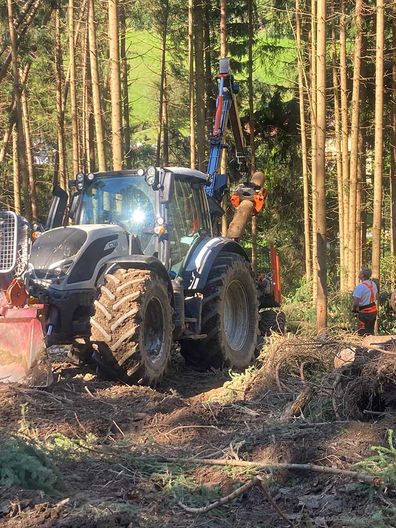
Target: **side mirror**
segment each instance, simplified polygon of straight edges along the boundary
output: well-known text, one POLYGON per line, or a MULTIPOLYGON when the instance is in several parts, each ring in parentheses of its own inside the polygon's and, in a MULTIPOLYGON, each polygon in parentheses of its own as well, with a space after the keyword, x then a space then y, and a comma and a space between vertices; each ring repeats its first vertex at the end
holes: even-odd
POLYGON ((74 192, 72 196, 68 215, 70 219, 74 220, 80 203, 81 197, 81 193, 77 192, 74 192))
POLYGON ((168 203, 172 200, 173 196, 174 188, 174 174, 171 172, 166 171, 165 173, 164 171, 163 181, 161 182, 162 190, 160 193, 160 203, 168 203))
POLYGON ((58 185, 53 189, 53 196, 45 228, 47 230, 62 226, 64 223, 65 212, 66 210, 68 198, 67 192, 58 185))

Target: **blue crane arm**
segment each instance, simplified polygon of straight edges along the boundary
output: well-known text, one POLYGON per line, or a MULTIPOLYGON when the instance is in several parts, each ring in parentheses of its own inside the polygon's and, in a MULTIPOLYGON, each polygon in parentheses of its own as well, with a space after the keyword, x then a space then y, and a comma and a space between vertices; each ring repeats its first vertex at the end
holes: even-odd
POLYGON ((206 190, 207 194, 220 202, 227 189, 229 182, 229 178, 228 174, 220 174, 220 168, 221 164, 222 150, 228 146, 224 143, 228 124, 230 124, 234 140, 239 176, 247 180, 248 176, 248 160, 247 151, 240 120, 236 97, 239 87, 234 81, 229 65, 229 59, 220 59, 218 94, 216 102, 216 110, 213 131, 210 141, 210 148, 207 171, 210 183, 206 190))

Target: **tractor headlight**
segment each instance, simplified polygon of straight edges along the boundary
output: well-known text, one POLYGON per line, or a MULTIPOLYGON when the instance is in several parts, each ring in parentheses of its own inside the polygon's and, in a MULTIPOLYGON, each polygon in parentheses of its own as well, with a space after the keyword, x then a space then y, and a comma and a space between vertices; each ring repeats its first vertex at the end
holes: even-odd
POLYGON ((87 179, 90 181, 93 181, 95 177, 94 173, 90 173, 87 175, 87 179))
POLYGON ((84 186, 84 183, 82 182, 78 182, 76 186, 79 191, 83 190, 84 186))
POLYGON ((153 166, 152 166, 148 168, 146 173, 145 180, 148 185, 152 186, 154 185, 156 180, 157 172, 156 168, 153 166))
POLYGON ((82 182, 84 182, 84 174, 82 173, 78 173, 76 177, 76 179, 77 183, 82 182))
POLYGON ((48 268, 52 272, 51 274, 53 278, 58 278, 67 274, 73 264, 73 260, 67 259, 66 260, 58 261, 50 265, 48 268))

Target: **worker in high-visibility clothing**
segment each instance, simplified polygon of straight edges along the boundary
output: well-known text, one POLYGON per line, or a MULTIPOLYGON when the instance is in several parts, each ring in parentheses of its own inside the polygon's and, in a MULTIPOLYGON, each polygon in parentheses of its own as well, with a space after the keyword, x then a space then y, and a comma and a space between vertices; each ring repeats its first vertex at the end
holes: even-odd
POLYGON ((363 268, 359 274, 359 283, 355 288, 352 295, 353 295, 352 311, 357 314, 358 324, 358 335, 370 335, 374 334, 375 323, 377 318, 378 312, 377 304, 378 298, 378 288, 376 283, 371 278, 371 269, 367 268, 363 268))

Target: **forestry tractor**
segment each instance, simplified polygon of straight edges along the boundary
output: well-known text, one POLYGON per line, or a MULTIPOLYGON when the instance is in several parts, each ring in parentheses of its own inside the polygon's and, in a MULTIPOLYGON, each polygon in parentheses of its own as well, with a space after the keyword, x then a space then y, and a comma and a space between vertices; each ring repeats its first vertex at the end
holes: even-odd
POLYGON ((207 174, 188 168, 172 167, 79 174, 70 186, 71 198, 59 187, 55 188, 46 226, 41 231, 32 229, 26 220, 10 211, 0 212, 0 381, 24 383, 44 388, 52 383, 52 370, 46 349, 54 345, 72 345, 79 358, 93 360, 110 375, 132 383, 155 383, 162 377, 169 362, 172 345, 177 342, 187 362, 198 369, 227 365, 238 368, 247 367, 255 355, 258 337, 259 307, 280 306, 279 263, 276 254, 272 253, 272 271, 256 282, 246 252, 238 242, 249 220, 263 208, 266 196, 262 173, 256 173, 250 178, 247 155, 236 103, 237 86, 229 70, 228 60, 220 60, 219 91, 213 134, 211 138, 207 174), (228 122, 233 132, 241 184, 231 197, 236 211, 225 236, 219 236, 219 221, 223 212, 220 204, 229 184, 227 176, 218 173, 228 122))

